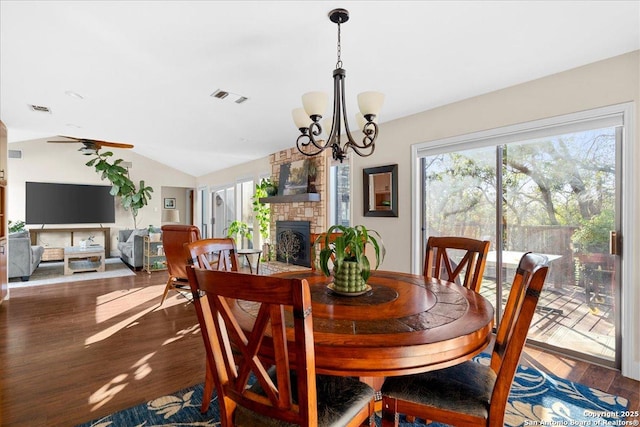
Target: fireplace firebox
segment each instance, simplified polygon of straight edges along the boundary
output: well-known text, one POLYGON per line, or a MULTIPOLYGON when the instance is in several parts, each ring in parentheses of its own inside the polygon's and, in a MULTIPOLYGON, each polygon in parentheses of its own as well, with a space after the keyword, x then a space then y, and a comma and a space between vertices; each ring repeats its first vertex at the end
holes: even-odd
POLYGON ((308 267, 311 267, 310 252, 311 245, 310 238, 310 221, 276 221, 276 260, 282 262, 308 267))

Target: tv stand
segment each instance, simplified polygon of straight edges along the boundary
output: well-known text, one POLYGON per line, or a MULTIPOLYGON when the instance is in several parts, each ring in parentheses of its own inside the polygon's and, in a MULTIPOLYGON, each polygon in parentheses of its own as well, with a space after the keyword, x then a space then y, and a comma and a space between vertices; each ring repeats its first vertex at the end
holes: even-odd
POLYGON ((41 234, 54 233, 70 233, 70 246, 76 246, 79 242, 76 243, 74 239, 74 233, 102 233, 104 236, 104 248, 106 257, 110 257, 110 246, 111 242, 110 227, 69 227, 67 228, 30 228, 29 230, 31 238, 31 245, 37 245, 41 234))

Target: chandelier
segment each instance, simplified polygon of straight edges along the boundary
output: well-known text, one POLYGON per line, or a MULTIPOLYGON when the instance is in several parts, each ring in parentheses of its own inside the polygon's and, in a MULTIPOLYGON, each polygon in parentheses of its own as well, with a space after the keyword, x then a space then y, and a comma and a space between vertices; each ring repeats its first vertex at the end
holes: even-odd
POLYGON ((363 135, 362 143, 356 142, 352 136, 348 124, 345 97, 345 84, 346 70, 342 68, 341 53, 341 24, 347 22, 349 18, 349 12, 345 9, 334 9, 328 15, 330 20, 337 24, 337 61, 335 70, 333 71, 334 87, 333 115, 331 120, 325 119, 321 126, 320 122, 327 105, 327 94, 323 92, 309 92, 302 96, 303 108, 294 109, 292 113, 294 122, 301 134, 297 139, 296 144, 299 151, 306 156, 314 156, 331 147, 333 159, 341 161, 346 158, 347 151, 350 147, 358 155, 364 157, 371 155, 375 148, 375 141, 378 135, 377 117, 384 101, 383 93, 369 91, 359 94, 357 98, 360 112, 356 114, 356 122, 363 135), (326 140, 320 139, 323 132, 323 125, 325 130, 330 129, 326 140), (341 146, 341 140, 342 128, 346 139, 341 146))

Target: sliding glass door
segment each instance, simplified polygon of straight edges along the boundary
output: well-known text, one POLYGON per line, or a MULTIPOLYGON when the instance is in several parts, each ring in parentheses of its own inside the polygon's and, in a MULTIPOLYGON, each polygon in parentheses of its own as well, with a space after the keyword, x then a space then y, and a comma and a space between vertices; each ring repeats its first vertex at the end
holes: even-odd
POLYGON ((232 221, 236 220, 235 209, 235 195, 234 186, 231 186, 215 190, 211 193, 212 219, 212 237, 226 237, 228 228, 232 221))
POLYGON ((611 254, 610 243, 617 240, 610 235, 620 229, 619 164, 622 132, 617 124, 603 126, 600 120, 567 129, 560 127, 556 133, 546 131, 547 136, 528 138, 526 133, 519 137, 487 139, 462 145, 421 150, 423 243, 429 235, 457 235, 492 241, 481 293, 495 303, 498 322, 518 261, 524 252, 533 251, 547 255, 551 267, 537 311, 529 332, 528 339, 613 366, 619 366, 619 257, 611 254))

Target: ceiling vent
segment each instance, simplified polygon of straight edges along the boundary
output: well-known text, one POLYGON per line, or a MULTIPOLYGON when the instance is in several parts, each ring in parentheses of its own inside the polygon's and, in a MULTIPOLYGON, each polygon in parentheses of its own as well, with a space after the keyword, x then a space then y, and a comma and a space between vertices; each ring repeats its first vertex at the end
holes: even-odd
POLYGON ((22 151, 20 150, 14 150, 10 149, 9 151, 8 149, 8 157, 11 158, 18 158, 18 159, 22 158, 22 151))
POLYGON ((31 104, 29 104, 29 108, 33 111, 38 112, 48 113, 51 114, 51 110, 47 107, 46 106, 42 106, 31 104))
POLYGON ((210 95, 215 98, 222 99, 226 98, 229 94, 230 93, 219 89, 217 90, 210 95))
POLYGON ((219 89, 215 90, 210 96, 216 98, 221 99, 221 100, 229 97, 229 100, 234 100, 235 103, 240 104, 241 104, 245 102, 250 98, 244 96, 226 91, 219 89), (233 95, 230 98, 229 95, 233 95))

